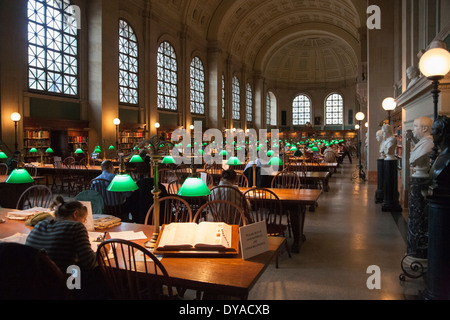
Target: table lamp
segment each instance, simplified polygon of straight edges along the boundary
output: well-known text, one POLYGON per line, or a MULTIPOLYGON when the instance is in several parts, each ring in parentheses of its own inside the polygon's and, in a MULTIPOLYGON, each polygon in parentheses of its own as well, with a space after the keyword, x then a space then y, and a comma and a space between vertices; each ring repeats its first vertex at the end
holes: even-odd
POLYGON ((22 155, 21 153, 17 166, 17 168, 13 170, 7 178, 5 182, 6 183, 17 184, 30 183, 34 182, 34 180, 31 176, 26 169, 23 168, 22 155))

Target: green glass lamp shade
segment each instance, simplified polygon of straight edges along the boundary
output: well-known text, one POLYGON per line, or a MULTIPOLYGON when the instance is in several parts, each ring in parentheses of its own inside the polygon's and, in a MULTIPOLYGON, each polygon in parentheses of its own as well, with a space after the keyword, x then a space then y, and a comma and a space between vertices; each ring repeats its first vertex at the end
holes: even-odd
POLYGON ((174 156, 165 156, 162 161, 163 164, 175 164, 176 162, 174 158, 172 157, 174 156))
POLYGON ((291 151, 297 151, 297 149, 294 145, 290 150, 291 151))
POLYGON ((282 166, 283 164, 282 160, 278 157, 272 157, 269 162, 268 164, 271 165, 277 165, 282 166))
POLYGON ((133 155, 130 160, 130 162, 134 163, 143 162, 144 162, 141 156, 139 155, 133 155))
POLYGON ((110 150, 114 150, 116 148, 112 145, 110 145, 108 149, 110 150))
POLYGON ((180 188, 177 193, 180 196, 194 197, 211 195, 210 194, 210 190, 201 178, 193 177, 188 177, 185 181, 180 188))
POLYGON ((101 149, 98 147, 97 146, 94 150, 94 153, 101 153, 101 149))
POLYGON ((274 151, 273 150, 269 150, 267 153, 267 156, 270 157, 274 155, 274 151))
POLYGON ((237 157, 233 156, 229 158, 227 162, 228 165, 240 165, 242 164, 240 160, 237 157))
POLYGON ((318 148, 314 146, 314 148, 313 146, 311 150, 315 152, 319 151, 318 148))
POLYGON ((49 147, 50 148, 47 148, 45 152, 48 153, 54 153, 53 149, 49 147))
POLYGON ((199 149, 197 153, 200 155, 203 155, 204 153, 205 152, 201 149, 199 149))
POLYGON ((82 149, 81 148, 77 148, 75 152, 76 154, 80 154, 84 153, 82 149))
POLYGON ((139 189, 139 188, 129 174, 120 174, 116 175, 107 188, 107 191, 116 192, 124 192, 133 191, 139 189))
POLYGON ((32 148, 28 151, 31 153, 35 153, 38 152, 36 148, 32 148))
POLYGON ((189 144, 185 147, 190 148, 192 148, 192 146, 193 145, 189 144))
POLYGON ((221 156, 227 156, 227 151, 226 150, 222 150, 220 153, 221 156))
POLYGON ((34 180, 30 175, 26 169, 21 168, 17 168, 12 171, 5 182, 15 184, 30 183, 34 182, 34 180))
POLYGON ((0 151, 0 159, 6 159, 9 157, 2 151, 0 151))

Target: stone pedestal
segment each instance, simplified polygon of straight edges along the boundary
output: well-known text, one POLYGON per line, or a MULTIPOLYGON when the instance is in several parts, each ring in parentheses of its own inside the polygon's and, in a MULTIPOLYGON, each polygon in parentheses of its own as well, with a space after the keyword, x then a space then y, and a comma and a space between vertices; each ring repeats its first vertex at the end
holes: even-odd
POLYGON ((407 247, 407 253, 417 258, 423 259, 427 259, 428 237, 428 209, 425 196, 429 186, 429 178, 417 178, 413 177, 410 182, 408 204, 408 224, 407 247))
POLYGON ((384 194, 384 159, 378 159, 377 162, 377 189, 375 195, 375 203, 381 203, 383 202, 384 194))
POLYGON ((383 194, 384 194, 382 209, 383 212, 401 212, 402 209, 399 203, 398 181, 398 177, 397 160, 391 160, 385 159, 383 168, 384 174, 383 194))
POLYGON ((422 294, 425 299, 434 300, 450 300, 450 209, 450 196, 444 195, 442 196, 432 196, 428 198, 428 256, 427 287, 422 294))

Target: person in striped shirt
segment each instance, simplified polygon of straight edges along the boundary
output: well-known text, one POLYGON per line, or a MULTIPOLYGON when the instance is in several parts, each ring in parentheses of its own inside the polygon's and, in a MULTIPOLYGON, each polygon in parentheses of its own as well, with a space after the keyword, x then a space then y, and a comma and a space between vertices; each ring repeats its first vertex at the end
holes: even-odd
POLYGON ((58 196, 53 203, 57 204, 54 219, 46 219, 39 222, 31 231, 26 240, 26 245, 39 249, 44 249, 48 255, 65 274, 69 265, 77 265, 81 271, 92 271, 96 266, 96 254, 92 249, 90 243, 87 229, 83 223, 87 220, 87 209, 80 201, 69 201, 65 202, 61 196, 58 196))

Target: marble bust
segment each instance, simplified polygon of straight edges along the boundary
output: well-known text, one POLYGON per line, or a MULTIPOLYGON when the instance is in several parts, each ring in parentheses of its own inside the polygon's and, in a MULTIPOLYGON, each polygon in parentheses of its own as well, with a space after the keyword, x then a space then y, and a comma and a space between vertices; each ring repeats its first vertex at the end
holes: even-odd
POLYGON ((446 116, 439 116, 434 122, 432 126, 431 135, 433 136, 434 142, 439 147, 441 151, 430 170, 430 177, 432 181, 432 185, 433 195, 450 195, 450 149, 449 151, 450 143, 450 119, 446 116))
POLYGON ((419 79, 419 77, 420 73, 417 67, 413 66, 409 66, 406 71, 407 75, 407 76, 410 81, 407 87, 408 90, 414 83, 416 83, 419 79))
POLYGON ((379 148, 379 159, 384 159, 385 157, 384 150, 384 146, 383 133, 381 129, 376 132, 376 139, 380 145, 379 148))
POLYGON ((383 141, 382 146, 383 144, 383 151, 386 156, 385 160, 397 160, 396 155, 395 157, 395 152, 397 145, 397 140, 394 136, 393 134, 393 130, 391 126, 387 124, 386 124, 382 126, 383 141))
POLYGON ((411 152, 409 161, 411 166, 415 167, 416 173, 412 176, 419 177, 428 177, 428 171, 430 164, 430 160, 429 156, 432 151, 434 144, 433 139, 431 135, 431 130, 433 122, 431 118, 425 117, 419 117, 414 120, 413 129, 413 136, 417 142, 411 152))

